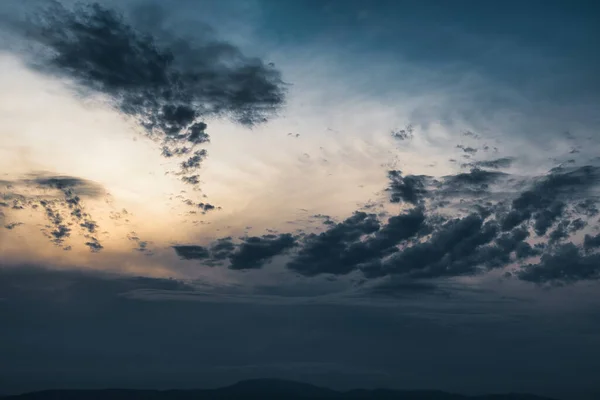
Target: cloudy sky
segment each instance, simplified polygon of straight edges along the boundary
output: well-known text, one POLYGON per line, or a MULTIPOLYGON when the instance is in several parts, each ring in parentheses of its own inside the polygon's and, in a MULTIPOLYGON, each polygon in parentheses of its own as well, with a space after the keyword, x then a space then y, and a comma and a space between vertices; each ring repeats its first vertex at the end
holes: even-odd
POLYGON ((600 10, 594 2, 536 1, 519 2, 359 0, 144 0, 87 2, 3 0, 0 4, 0 325, 0 389, 7 393, 55 387, 209 387, 257 377, 290 378, 342 389, 383 386, 404 389, 437 389, 468 393, 523 391, 574 399, 600 392, 594 376, 600 365, 600 221, 600 56, 596 48, 600 35, 600 10))

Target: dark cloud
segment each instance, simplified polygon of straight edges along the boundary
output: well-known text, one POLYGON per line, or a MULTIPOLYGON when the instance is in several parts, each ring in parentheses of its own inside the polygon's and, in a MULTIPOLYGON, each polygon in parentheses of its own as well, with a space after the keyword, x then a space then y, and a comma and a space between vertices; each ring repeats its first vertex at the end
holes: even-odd
POLYGON ((56 176, 39 173, 33 174, 34 173, 28 175, 28 177, 16 183, 29 184, 29 185, 34 184, 41 188, 50 188, 59 190, 64 192, 68 191, 74 195, 96 198, 102 197, 106 195, 106 191, 103 186, 95 182, 89 180, 71 176, 56 176))
POLYGON ((335 223, 331 217, 327 215, 320 214, 316 214, 311 217, 315 218, 320 219, 324 225, 334 225, 335 223))
MULTIPOLYGON (((556 220, 563 215, 566 207, 566 201, 572 201, 582 197, 590 196, 589 191, 600 183, 600 168, 592 166, 586 166, 577 168, 554 170, 524 191, 512 202, 510 211, 503 217, 502 226, 503 230, 509 230, 522 223, 532 218, 535 222, 535 228, 537 235, 543 235, 556 220)), ((589 197, 577 205, 582 211, 591 212, 595 209, 594 201, 589 197)))
MULTIPOLYGON (((508 212, 503 212, 501 207, 483 207, 478 204, 466 204, 480 211, 461 218, 454 218, 447 221, 433 221, 433 214, 426 214, 424 225, 433 231, 430 237, 404 246, 394 248, 387 254, 380 254, 359 267, 367 277, 394 275, 415 279, 431 279, 448 276, 472 275, 494 268, 501 268, 535 256, 545 256, 547 261, 550 254, 556 254, 554 248, 568 239, 574 233, 586 227, 587 223, 582 218, 562 219, 566 215, 576 215, 578 211, 594 210, 594 203, 588 200, 580 201, 581 197, 590 196, 594 188, 600 181, 600 174, 597 167, 587 167, 554 170, 523 190, 512 202, 508 212), (531 244, 526 241, 530 235, 528 225, 518 226, 531 220, 531 227, 538 236, 543 236, 554 226, 545 243, 531 244)), ((432 198, 450 193, 475 194, 488 192, 492 183, 507 182, 511 175, 495 171, 487 171, 475 168, 469 172, 443 177, 440 183, 428 188, 428 196, 432 198)), ((580 258, 580 265, 586 265, 593 260, 580 258)), ((595 241, 588 235, 588 248, 595 241)), ((370 240, 361 240, 356 246, 362 246, 370 240)))
POLYGON ((600 247, 600 234, 598 234, 594 236, 590 235, 586 235, 584 238, 584 245, 583 245, 586 252, 588 252, 592 250, 600 247))
POLYGON ((388 171, 388 178, 390 181, 388 188, 386 190, 390 192, 390 202, 394 203, 405 202, 415 205, 421 202, 427 192, 425 186, 427 177, 412 175, 402 176, 402 172, 399 170, 388 171))
POLYGON ((515 250, 515 255, 518 260, 523 260, 532 257, 541 255, 544 249, 545 245, 543 244, 537 244, 533 246, 526 242, 523 242, 518 244, 515 250))
POLYGON ((364 212, 355 212, 352 216, 341 222, 331 226, 324 232, 317 234, 311 233, 302 239, 301 248, 287 265, 289 269, 302 275, 311 276, 326 273, 337 274, 335 275, 350 273, 355 267, 355 262, 345 256, 351 245, 364 236, 375 232, 381 228, 375 214, 368 214, 364 212))
POLYGON ((565 203, 561 201, 556 201, 548 205, 548 207, 533 214, 534 225, 534 229, 536 233, 540 236, 546 234, 547 230, 562 216, 564 211, 566 207, 565 203))
POLYGON ((201 150, 194 151, 193 155, 186 160, 181 163, 181 169, 182 173, 188 173, 197 170, 208 155, 207 150, 203 149, 201 150))
POLYGON ((474 139, 481 139, 481 136, 471 131, 465 131, 464 133, 463 131, 463 136, 470 137, 472 137, 474 139))
MULTIPOLYGON (((209 142, 207 126, 203 119, 224 116, 249 127, 264 122, 283 105, 285 94, 285 87, 278 70, 258 59, 245 56, 236 46, 212 38, 205 29, 199 29, 195 37, 187 38, 165 29, 159 21, 155 21, 152 33, 143 32, 118 13, 99 4, 80 4, 71 9, 54 2, 20 27, 27 38, 41 45, 45 51, 36 52, 31 62, 34 67, 45 72, 73 79, 83 87, 110 96, 116 108, 123 113, 136 119, 146 130, 149 136, 163 143, 162 154, 167 157, 194 154, 181 163, 180 173, 184 182, 194 185, 200 183, 193 177, 207 154, 205 150, 197 150, 193 147, 209 142)), ((160 19, 161 11, 145 7, 135 11, 136 19, 143 20, 143 14, 148 13, 160 19)))
POLYGON ((205 247, 197 245, 177 245, 172 247, 179 257, 185 260, 201 260, 206 259, 210 257, 210 253, 205 247))
POLYGON ((4 227, 9 230, 11 230, 19 226, 24 224, 21 222, 14 222, 12 223, 6 224, 4 227))
POLYGON ((434 231, 429 240, 413 244, 383 260, 378 260, 363 268, 363 272, 368 276, 402 275, 414 278, 428 278, 474 274, 479 264, 479 251, 480 247, 489 243, 495 238, 498 232, 498 226, 492 222, 485 222, 483 217, 478 214, 472 214, 463 218, 455 218, 444 223, 434 231))
MULTIPOLYGON (((197 257, 212 265, 229 263, 231 269, 260 268, 273 257, 293 248, 286 265, 289 270, 308 277, 324 274, 343 275, 359 270, 368 279, 386 276, 408 284, 413 281, 423 282, 459 276, 468 276, 517 265, 539 256, 548 257, 575 233, 589 226, 585 218, 593 215, 594 203, 585 198, 597 182, 596 169, 583 167, 570 170, 556 169, 529 184, 506 173, 473 168, 470 172, 444 176, 439 181, 427 176, 404 176, 397 170, 387 172, 392 184, 385 190, 391 192, 392 202, 403 202, 417 206, 383 222, 381 215, 359 211, 338 224, 326 216, 318 214, 312 216, 327 221, 327 226, 322 233, 301 233, 296 240, 289 234, 244 238, 241 243, 235 243, 230 237, 214 242, 197 257), (447 198, 446 205, 458 194, 476 197, 480 194, 489 196, 493 189, 508 183, 495 200, 468 202, 461 200, 463 216, 451 217, 438 213, 441 202, 436 199, 447 198), (531 232, 546 240, 538 243, 531 243, 531 232), (528 215, 510 220, 517 211, 528 215)), ((585 240, 585 250, 589 253, 599 239, 588 235, 585 240)), ((515 274, 526 280, 528 275, 515 274)))
POLYGON ((96 252, 99 251, 104 248, 100 243, 97 238, 93 237, 89 237, 89 241, 88 241, 84 243, 92 252, 96 252))
POLYGON ((414 129, 412 125, 409 125, 403 129, 395 130, 391 131, 391 136, 395 139, 402 141, 409 140, 413 138, 414 133, 414 129))
POLYGON ((229 258, 234 251, 236 247, 233 241, 232 237, 227 237, 218 239, 211 245, 210 250, 211 254, 211 258, 214 263, 219 263, 229 258))
POLYGON ((212 204, 203 202, 196 203, 189 199, 187 199, 183 202, 187 205, 192 207, 196 209, 199 209, 202 214, 206 214, 206 213, 214 210, 221 209, 221 207, 217 207, 212 204))
POLYGON ((181 179, 184 183, 192 185, 197 185, 200 183, 200 179, 199 175, 192 175, 190 176, 183 176, 181 179))
POLYGON ((141 240, 138 236, 136 232, 131 232, 127 235, 127 239, 135 243, 136 247, 133 249, 141 253, 143 253, 147 255, 153 255, 152 251, 148 248, 149 242, 147 241, 141 240))
POLYGON ((445 195, 466 195, 468 194, 475 195, 488 192, 490 185, 497 182, 503 178, 509 177, 507 176, 509 175, 502 172, 485 170, 478 168, 473 168, 467 173, 459 173, 454 175, 444 176, 442 179, 442 184, 439 190, 445 195))
POLYGON ((172 247, 179 257, 186 260, 201 260, 204 264, 212 266, 221 265, 229 261, 229 268, 236 270, 255 269, 260 268, 269 262, 273 257, 284 254, 287 251, 297 245, 296 238, 288 233, 283 234, 269 234, 261 236, 253 236, 241 238, 239 243, 235 243, 231 237, 220 238, 216 240, 207 247, 196 245, 177 245, 172 247))
POLYGON ((569 224, 569 231, 570 233, 574 233, 583 229, 587 226, 587 222, 580 218, 578 218, 574 220, 569 224))
POLYGON ((549 240, 549 244, 553 245, 564 240, 569 239, 570 233, 568 229, 570 224, 570 220, 564 220, 559 222, 555 229, 550 233, 548 238, 549 240))
POLYGON ((43 200, 39 202, 43 208, 48 221, 51 224, 46 226, 51 231, 42 231, 57 245, 63 245, 64 239, 70 237, 71 232, 71 228, 66 224, 61 210, 56 207, 56 201, 49 201, 43 200))
POLYGON ((356 227, 349 224, 341 225, 349 220, 333 226, 327 231, 317 236, 305 238, 305 247, 296 254, 288 264, 288 268, 303 275, 313 276, 324 273, 340 275, 346 274, 373 260, 385 257, 399 250, 395 247, 402 243, 415 238, 426 231, 424 212, 422 208, 415 208, 405 213, 389 218, 386 224, 378 226, 372 225, 371 216, 367 216, 367 220, 363 228, 363 233, 357 236, 361 231, 356 232, 356 227), (347 241, 341 240, 344 229, 352 230, 356 233, 347 241), (321 253, 325 244, 336 241, 333 251, 321 253), (324 268, 322 271, 317 268, 324 268))
POLYGON ((3 199, 12 201, 11 209, 15 212, 26 209, 37 210, 42 210, 48 223, 41 228, 42 233, 58 246, 63 246, 65 241, 70 238, 72 233, 78 231, 84 238, 84 244, 94 251, 98 251, 103 248, 97 236, 98 225, 86 209, 83 199, 99 199, 107 195, 106 189, 96 182, 77 177, 61 175, 53 175, 45 173, 31 173, 23 178, 4 182, 9 191, 2 194, 3 199))
POLYGON ((519 278, 526 281, 542 284, 561 285, 568 284, 583 280, 596 280, 600 278, 600 254, 596 253, 582 254, 581 250, 573 243, 567 243, 559 246, 551 252, 542 255, 539 263, 525 265, 518 273, 519 278))
MULTIPOLYGON (((68 192, 74 195, 92 198, 101 198, 107 195, 107 191, 101 184, 87 179, 65 175, 55 175, 44 172, 30 172, 22 178, 9 180, 0 180, 0 185, 4 185, 8 191, 4 194, 11 193, 15 194, 20 188, 30 189, 51 190, 55 190, 63 193, 68 192)), ((5 202, 0 202, 0 207, 7 207, 10 205, 5 202)))
POLYGON ((474 161, 470 163, 462 164, 462 167, 487 168, 498 169, 502 169, 511 167, 516 158, 510 157, 503 157, 499 158, 490 160, 474 161))
POLYGON ((229 256, 230 263, 229 268, 236 270, 253 269, 260 268, 274 257, 282 254, 297 245, 296 238, 288 233, 276 235, 270 234, 243 238, 242 243, 238 246, 236 251, 229 256))
POLYGON ((575 209, 577 213, 584 215, 588 217, 592 217, 598 215, 600 212, 597 207, 598 201, 592 198, 588 198, 576 204, 575 209))
POLYGON ((457 145, 456 148, 458 148, 462 150, 464 152, 470 155, 477 153, 478 150, 474 148, 462 145, 457 145))

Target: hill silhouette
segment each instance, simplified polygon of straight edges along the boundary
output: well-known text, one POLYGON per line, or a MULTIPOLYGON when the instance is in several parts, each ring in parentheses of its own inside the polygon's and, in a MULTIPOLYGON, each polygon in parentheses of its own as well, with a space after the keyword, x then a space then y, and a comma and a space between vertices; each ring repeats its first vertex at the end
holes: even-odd
POLYGON ((410 391, 383 389, 368 390, 364 389, 358 389, 342 392, 305 383, 275 379, 257 379, 238 382, 230 386, 214 389, 182 390, 145 390, 123 389, 79 390, 50 390, 0 397, 0 400, 166 400, 228 400, 289 399, 293 400, 308 399, 345 399, 368 400, 557 400, 549 398, 526 394, 501 394, 474 396, 469 396, 439 391, 410 391))

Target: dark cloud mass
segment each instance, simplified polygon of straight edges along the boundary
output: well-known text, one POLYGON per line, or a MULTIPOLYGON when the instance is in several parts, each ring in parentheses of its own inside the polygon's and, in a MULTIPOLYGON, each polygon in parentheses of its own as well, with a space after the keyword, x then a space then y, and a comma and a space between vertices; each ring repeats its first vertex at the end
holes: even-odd
POLYGON ((242 242, 238 247, 236 251, 229 256, 230 264, 229 268, 237 270, 260 268, 274 257, 283 253, 296 245, 296 238, 289 234, 281 234, 279 235, 270 234, 259 237, 250 237, 244 238, 242 242))
POLYGON ((600 248, 600 234, 598 234, 594 236, 590 235, 586 235, 584 239, 584 249, 588 252, 592 250, 593 249, 600 248))
POLYGON ((310 234, 303 238, 302 247, 287 265, 290 269, 303 275, 310 276, 326 273, 337 274, 345 274, 350 272, 356 267, 356 261, 351 258, 349 252, 349 247, 365 235, 376 232, 380 228, 380 224, 374 214, 368 214, 364 212, 355 212, 352 216, 341 222, 331 226, 326 231, 319 234, 310 234))
MULTIPOLYGON (((32 64, 42 71, 75 80, 85 88, 108 95, 118 110, 136 119, 145 129, 149 136, 162 142, 162 154, 166 157, 193 154, 180 164, 180 174, 184 182, 196 186, 199 182, 193 177, 208 154, 206 149, 196 150, 195 146, 210 142, 206 124, 202 119, 225 116, 248 127, 264 122, 283 105, 285 94, 285 86, 278 71, 258 59, 245 56, 233 45, 212 39, 202 28, 197 31, 198 35, 192 38, 185 38, 163 29, 155 29, 151 35, 137 29, 120 14, 97 3, 89 5, 79 4, 70 10, 57 3, 53 3, 29 21, 23 31, 27 38, 42 45, 46 51, 36 52, 32 64)), ((158 16, 157 10, 142 8, 135 13, 152 12, 158 16)))
POLYGON ((63 191, 68 190, 77 195, 91 197, 100 197, 106 194, 106 190, 102 186, 95 182, 80 178, 69 176, 56 176, 40 174, 30 174, 30 178, 20 181, 23 183, 33 183, 43 188, 53 188, 63 191))
POLYGON ((393 203, 406 202, 415 205, 419 203, 422 200, 426 193, 425 182, 426 177, 412 175, 402 176, 402 172, 397 170, 388 171, 388 179, 391 181, 387 190, 390 192, 390 201, 393 203))
MULTIPOLYGON (((288 253, 286 267, 293 272, 309 277, 325 274, 345 275, 358 270, 368 279, 391 276, 401 290, 415 282, 415 291, 424 282, 439 279, 480 274, 494 269, 517 268, 516 277, 522 280, 540 283, 564 284, 598 278, 596 249, 600 247, 599 235, 586 234, 580 246, 572 242, 574 235, 590 226, 590 219, 596 215, 595 193, 600 181, 600 174, 595 166, 567 169, 559 168, 533 180, 514 176, 500 171, 474 168, 469 172, 445 176, 438 180, 427 176, 402 175, 400 170, 388 171, 390 202, 413 207, 383 221, 380 215, 359 211, 337 224, 327 216, 317 214, 312 217, 327 220, 324 232, 302 234, 297 239, 287 234, 243 238, 241 243, 235 244, 230 237, 219 239, 192 258, 203 259, 210 265, 223 264, 227 259, 231 269, 260 268, 274 256, 288 253), (446 205, 458 204, 463 216, 443 215, 440 199, 444 199, 446 205), (495 197, 491 195, 495 189, 501 189, 495 197), (539 263, 532 263, 536 257, 542 257, 539 263), (542 241, 532 241, 532 234, 542 241)), ((392 285, 379 293, 390 293, 392 285)), ((431 289, 428 283, 423 290, 431 289)))
POLYGON ((239 242, 235 243, 231 237, 227 237, 216 240, 211 244, 209 248, 197 245, 177 245, 173 247, 177 255, 184 260, 198 260, 207 265, 214 266, 222 264, 229 260, 229 268, 235 270, 257 269, 270 262, 273 257, 284 254, 287 251, 297 245, 297 238, 290 234, 268 234, 261 236, 253 236, 240 238, 239 242))
POLYGON ((458 195, 462 196, 469 195, 475 195, 487 192, 491 184, 497 183, 500 179, 507 177, 507 174, 496 171, 490 171, 478 168, 473 168, 467 173, 460 173, 453 175, 443 177, 442 184, 443 192, 447 195, 458 195))
MULTIPOLYGON (((345 275, 358 270, 368 279, 389 276, 399 283, 398 290, 414 290, 434 290, 427 281, 439 279, 480 274, 494 269, 517 268, 516 278, 537 283, 563 284, 598 278, 598 256, 595 251, 600 245, 599 235, 586 234, 581 245, 574 245, 572 236, 590 226, 590 219, 596 215, 596 196, 600 175, 596 167, 586 166, 572 169, 557 168, 536 179, 518 177, 499 171, 474 168, 469 172, 445 176, 438 180, 428 176, 403 175, 399 170, 389 171, 389 202, 411 207, 383 222, 380 215, 359 211, 338 224, 320 213, 312 217, 327 220, 324 232, 304 234, 296 237, 286 234, 242 238, 237 244, 229 237, 217 240, 209 246, 210 251, 201 246, 183 246, 175 251, 184 258, 204 260, 208 265, 219 265, 228 260, 231 270, 260 268, 275 256, 287 253, 286 267, 293 272, 309 277, 323 274, 345 275), (458 201, 464 216, 447 216, 442 213, 440 197, 450 206, 458 201), (532 239, 532 234, 543 240, 536 243, 532 239), (500 188, 499 194, 493 198, 492 191, 500 188), (536 257, 542 257, 538 263, 532 263, 536 257), (464 201, 469 196, 473 201, 464 201)), ((389 293, 395 285, 390 285, 378 293, 389 293)))
POLYGON ((600 278, 600 254, 596 253, 590 254, 582 254, 581 250, 573 243, 568 243, 560 246, 550 253, 543 254, 539 263, 526 265, 519 271, 518 275, 520 279, 536 283, 548 283, 556 285, 568 284, 582 280, 596 280, 600 278))
POLYGON ((205 247, 196 245, 177 245, 172 247, 178 256, 186 260, 192 260, 205 259, 211 256, 209 252, 205 247))
POLYGON ((596 200, 590 191, 596 188, 600 182, 600 168, 593 166, 585 166, 577 168, 566 169, 562 168, 552 171, 546 176, 534 183, 530 189, 526 190, 513 200, 510 211, 503 217, 502 226, 503 230, 509 230, 531 218, 535 221, 535 228, 537 235, 544 235, 547 230, 564 212, 566 208, 566 201, 571 202, 576 199, 584 197, 589 197, 578 204, 579 208, 587 210, 595 209, 596 200))

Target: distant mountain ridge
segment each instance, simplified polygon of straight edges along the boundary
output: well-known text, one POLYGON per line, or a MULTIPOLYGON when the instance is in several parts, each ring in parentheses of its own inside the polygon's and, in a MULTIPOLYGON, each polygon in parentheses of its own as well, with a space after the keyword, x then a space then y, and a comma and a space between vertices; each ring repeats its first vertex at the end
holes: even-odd
POLYGON ((263 399, 267 400, 286 399, 294 400, 307 399, 345 399, 368 400, 557 400, 555 399, 526 394, 501 394, 474 396, 469 396, 437 391, 411 391, 384 389, 356 389, 343 392, 300 382, 275 379, 257 379, 242 381, 230 386, 214 389, 180 390, 145 390, 127 389, 73 390, 50 390, 0 397, 0 400, 127 400, 247 400, 263 399))

